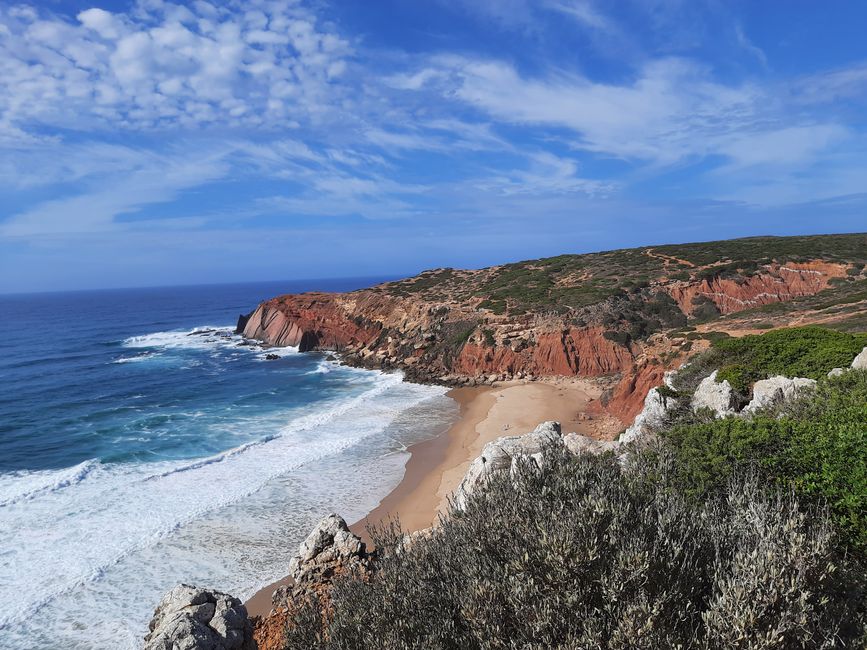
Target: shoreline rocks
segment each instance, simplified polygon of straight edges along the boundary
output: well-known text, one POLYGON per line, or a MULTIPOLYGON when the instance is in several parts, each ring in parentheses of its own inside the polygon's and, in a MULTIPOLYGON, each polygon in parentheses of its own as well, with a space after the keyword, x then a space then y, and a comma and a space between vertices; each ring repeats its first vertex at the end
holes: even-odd
POLYGON ((541 424, 532 432, 522 435, 501 437, 486 444, 481 453, 471 464, 454 494, 454 504, 459 509, 464 509, 470 494, 486 481, 489 476, 496 472, 511 471, 515 459, 521 457, 533 457, 537 464, 541 462, 541 458, 536 458, 547 444, 563 444, 560 423, 549 421, 541 424))
POLYGON ((144 650, 256 650, 256 645, 253 639, 253 628, 245 607, 240 600, 222 592, 204 589, 185 584, 180 584, 163 596, 149 625, 150 632, 145 638, 144 650))
POLYGON ((619 439, 620 443, 627 444, 653 435, 657 429, 664 425, 670 414, 680 404, 676 398, 665 396, 657 386, 650 389, 645 399, 643 408, 636 417, 632 425, 625 430, 619 439))
POLYGON ((359 537, 350 531, 344 519, 336 514, 332 513, 321 519, 300 545, 298 554, 290 560, 288 572, 295 584, 282 586, 275 591, 272 597, 272 606, 276 609, 285 608, 291 601, 310 596, 320 596, 336 577, 354 571, 367 572, 371 570, 372 554, 368 553, 365 545, 359 537))

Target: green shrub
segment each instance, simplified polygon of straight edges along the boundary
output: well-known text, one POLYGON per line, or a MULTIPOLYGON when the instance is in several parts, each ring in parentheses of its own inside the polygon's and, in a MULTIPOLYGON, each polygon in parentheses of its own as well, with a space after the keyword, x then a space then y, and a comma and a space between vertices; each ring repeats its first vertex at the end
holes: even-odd
POLYGON ((703 423, 675 426, 662 434, 675 452, 677 474, 680 488, 693 497, 703 498, 723 488, 731 475, 748 466, 759 468, 768 481, 794 490, 804 498, 814 499, 827 503, 845 541, 862 552, 867 550, 867 372, 853 371, 836 378, 821 380, 814 395, 808 395, 777 410, 750 419, 730 418, 703 423))
POLYGON ((762 378, 762 373, 754 369, 741 364, 730 364, 720 369, 717 375, 717 381, 720 382, 727 380, 736 392, 742 395, 748 395, 754 382, 762 378))
MULTIPOLYGON (((466 649, 487 648, 795 648, 854 647, 863 631, 864 574, 850 570, 835 550, 833 531, 822 509, 804 509, 789 495, 767 493, 755 476, 738 477, 722 497, 697 505, 682 497, 669 479, 674 465, 665 452, 640 455, 624 467, 614 456, 571 456, 561 451, 545 450, 542 473, 531 463, 520 463, 513 475, 501 473, 472 495, 464 512, 451 512, 431 538, 417 541, 408 549, 385 554, 370 582, 347 578, 336 584, 328 620, 303 607, 287 633, 286 648, 466 649)), ((379 549, 397 549, 401 536, 393 529, 378 530, 379 549)))
POLYGON ((461 345, 467 342, 472 335, 476 328, 475 324, 455 332, 448 341, 455 345, 461 345))
POLYGON ((676 398, 680 395, 677 391, 665 384, 663 384, 657 387, 657 393, 664 398, 676 398))
POLYGON ((741 383, 748 381, 751 385, 754 381, 776 375, 818 379, 825 376, 834 367, 849 367, 852 360, 867 343, 867 334, 856 335, 813 326, 777 330, 757 335, 721 339, 713 341, 713 356, 720 369, 719 378, 727 378, 735 386, 734 380, 741 383))

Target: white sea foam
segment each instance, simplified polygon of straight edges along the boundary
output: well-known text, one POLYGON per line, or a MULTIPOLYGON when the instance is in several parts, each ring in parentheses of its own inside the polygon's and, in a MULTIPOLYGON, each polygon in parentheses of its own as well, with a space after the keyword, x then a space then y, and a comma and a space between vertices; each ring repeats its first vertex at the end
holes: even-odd
POLYGON ((138 355, 124 357, 120 357, 111 362, 117 364, 129 363, 145 361, 160 356, 160 353, 146 352, 138 355))
POLYGON ((234 334, 233 328, 228 326, 203 326, 188 330, 179 330, 165 331, 130 337, 123 341, 123 346, 129 348, 180 349, 204 349, 220 347, 238 347, 243 340, 240 336, 234 334))
MULTIPOLYGON (((374 485, 398 477, 403 460, 389 457, 358 464, 349 476, 336 460, 329 476, 321 469, 363 440, 378 435, 410 408, 444 393, 444 389, 403 383, 400 375, 340 368, 351 394, 306 410, 256 415, 236 425, 264 432, 261 439, 204 459, 140 464, 103 465, 93 460, 64 470, 0 475, 0 603, 0 646, 27 649, 59 642, 66 648, 138 648, 153 607, 161 593, 180 580, 199 580, 224 589, 251 588, 249 581, 259 582, 278 576, 282 565, 261 558, 274 555, 273 548, 246 547, 249 532, 268 520, 274 535, 288 535, 283 527, 307 525, 325 509, 346 506, 360 511, 376 503, 351 503, 354 481, 368 480, 374 485), (259 503, 260 510, 250 513, 250 503, 259 503), (358 472, 371 472, 366 480, 358 472)), ((184 347, 201 335, 161 333, 126 341, 127 347, 184 347)))
POLYGON ((325 374, 330 372, 339 366, 334 361, 330 361, 327 359, 320 360, 315 369, 308 372, 307 374, 325 374))
POLYGON ((296 346, 285 346, 283 347, 270 347, 261 352, 256 356, 260 360, 268 360, 268 356, 275 355, 281 358, 292 356, 299 353, 299 348, 296 346))

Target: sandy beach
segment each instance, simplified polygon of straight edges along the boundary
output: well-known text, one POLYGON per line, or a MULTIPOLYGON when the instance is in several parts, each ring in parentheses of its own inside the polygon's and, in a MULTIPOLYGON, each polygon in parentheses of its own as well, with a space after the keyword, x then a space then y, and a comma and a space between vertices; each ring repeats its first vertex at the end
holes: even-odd
MULTIPOLYGON (((560 422, 564 434, 572 431, 600 439, 613 439, 621 428, 620 423, 612 419, 590 419, 586 413, 591 402, 599 398, 602 389, 598 382, 591 379, 564 378, 545 382, 506 383, 494 386, 455 388, 447 394, 460 404, 459 418, 451 427, 440 435, 412 446, 403 479, 365 518, 351 525, 352 531, 366 539, 367 526, 397 517, 404 531, 414 531, 430 527, 448 507, 448 498, 461 481, 473 459, 479 455, 485 444, 499 437, 527 433, 542 422, 552 420, 560 422)), ((272 591, 289 580, 285 578, 261 589, 246 604, 251 615, 264 615, 270 611, 272 591)))

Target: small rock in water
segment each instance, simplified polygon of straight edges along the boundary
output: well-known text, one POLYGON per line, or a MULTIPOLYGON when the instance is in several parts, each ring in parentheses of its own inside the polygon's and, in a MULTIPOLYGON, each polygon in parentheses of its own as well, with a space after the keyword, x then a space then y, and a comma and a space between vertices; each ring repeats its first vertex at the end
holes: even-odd
POLYGON ((280 355, 272 353, 269 353, 265 355, 265 359, 268 360, 276 360, 280 358, 280 355))

